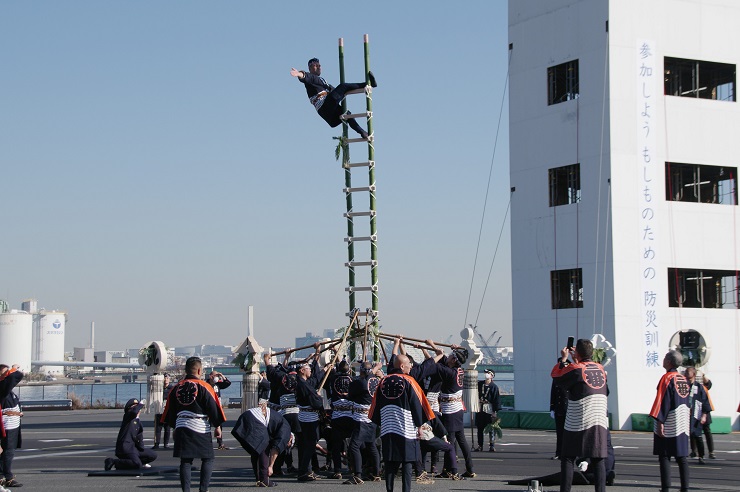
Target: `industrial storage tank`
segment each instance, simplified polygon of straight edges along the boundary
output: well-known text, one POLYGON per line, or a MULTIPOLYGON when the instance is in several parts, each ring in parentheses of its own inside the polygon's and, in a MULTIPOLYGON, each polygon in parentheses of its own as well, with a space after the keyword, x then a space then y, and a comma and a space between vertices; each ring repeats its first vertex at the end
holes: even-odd
MULTIPOLYGON (((33 341, 33 359, 39 361, 64 361, 65 328, 67 316, 66 312, 39 310, 35 317, 35 325, 33 341)), ((63 372, 63 366, 42 366, 35 369, 38 373, 59 373, 63 372)))
POLYGON ((0 363, 12 366, 14 363, 20 365, 20 370, 25 373, 30 372, 31 368, 32 342, 32 334, 33 318, 31 314, 23 311, 12 310, 8 312, 0 313, 0 363))

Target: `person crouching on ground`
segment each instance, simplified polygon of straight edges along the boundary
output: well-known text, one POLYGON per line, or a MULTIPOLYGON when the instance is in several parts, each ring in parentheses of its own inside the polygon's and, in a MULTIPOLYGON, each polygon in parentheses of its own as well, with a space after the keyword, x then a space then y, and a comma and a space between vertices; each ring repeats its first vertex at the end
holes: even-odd
POLYGON ((240 416, 232 430, 232 434, 246 451, 250 454, 253 470, 255 474, 257 487, 272 487, 278 485, 269 478, 273 473, 273 466, 279 454, 285 451, 289 443, 291 435, 290 425, 279 412, 269 409, 266 401, 257 407, 249 409, 240 416))
POLYGON ((157 453, 144 447, 143 438, 143 427, 139 419, 139 415, 145 404, 134 398, 129 400, 124 407, 124 414, 116 443, 116 459, 112 458, 106 458, 105 463, 105 469, 110 470, 114 467, 119 470, 150 468, 150 463, 157 459, 157 453))

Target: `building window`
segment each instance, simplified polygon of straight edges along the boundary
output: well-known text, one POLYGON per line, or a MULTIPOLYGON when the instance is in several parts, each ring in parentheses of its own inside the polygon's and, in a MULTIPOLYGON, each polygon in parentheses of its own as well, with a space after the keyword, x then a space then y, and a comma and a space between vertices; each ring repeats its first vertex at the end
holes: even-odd
POLYGON ((580 202, 581 197, 580 176, 580 164, 574 164, 548 170, 549 184, 549 206, 551 207, 576 203, 580 202))
POLYGON ((736 181, 737 167, 727 167, 666 162, 665 166, 666 186, 666 200, 688 202, 737 205, 736 181))
POLYGON ((729 101, 735 101, 735 64, 730 64, 666 57, 664 57, 664 91, 665 95, 729 101))
POLYGON ((738 287, 740 276, 738 271, 718 270, 708 270, 668 268, 668 277, 669 307, 732 309, 738 309, 740 305, 740 298, 738 294, 738 287))
POLYGON ((583 292, 582 269, 577 269, 557 270, 551 272, 551 283, 552 309, 583 308, 583 292))
POLYGON ((579 74, 578 59, 548 68, 548 106, 577 98, 579 94, 579 74))

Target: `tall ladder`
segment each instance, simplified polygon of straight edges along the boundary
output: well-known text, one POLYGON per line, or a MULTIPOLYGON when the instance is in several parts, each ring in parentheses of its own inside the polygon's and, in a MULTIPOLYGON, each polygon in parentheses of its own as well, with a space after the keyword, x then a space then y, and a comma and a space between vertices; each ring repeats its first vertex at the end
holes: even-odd
MULTIPOLYGON (((362 314, 372 318, 372 328, 377 331, 378 301, 378 278, 376 204, 375 163, 374 159, 372 105, 372 91, 370 87, 349 92, 346 94, 366 94, 366 112, 344 115, 342 120, 366 118, 369 138, 349 138, 347 123, 343 124, 342 149, 342 165, 345 175, 345 185, 344 190, 346 201, 347 236, 345 240, 348 246, 348 261, 344 264, 348 269, 348 286, 344 290, 348 292, 349 308, 347 316, 352 317, 356 308, 356 292, 369 292, 371 296, 371 306, 362 314), (350 145, 354 143, 366 143, 368 154, 367 162, 350 162, 350 145), (368 168, 368 186, 352 187, 352 169, 368 168), (369 217, 369 235, 356 237, 354 227, 354 217, 369 217), (353 207, 353 194, 367 193, 369 200, 369 210, 355 211, 353 207), (355 243, 369 243, 370 261, 355 261, 355 243), (356 267, 370 267, 370 285, 356 285, 356 267)), ((364 63, 366 83, 369 87, 367 74, 370 70, 369 57, 369 38, 366 33, 363 38, 364 46, 364 63)), ((343 38, 339 38, 339 54, 340 82, 345 83, 343 38)), ((346 98, 342 103, 343 113, 347 111, 346 98)))

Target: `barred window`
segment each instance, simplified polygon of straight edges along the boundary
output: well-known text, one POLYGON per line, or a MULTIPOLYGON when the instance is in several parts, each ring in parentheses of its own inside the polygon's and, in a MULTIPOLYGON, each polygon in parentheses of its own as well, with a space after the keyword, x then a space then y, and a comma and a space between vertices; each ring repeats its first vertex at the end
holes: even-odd
POLYGON ((582 268, 572 269, 551 271, 551 283, 552 309, 583 308, 583 291, 582 268))

